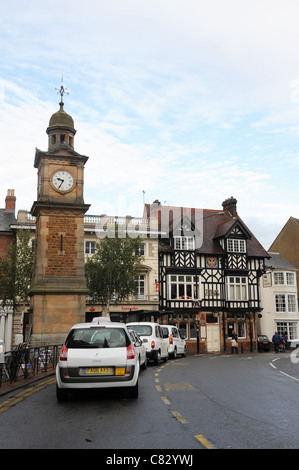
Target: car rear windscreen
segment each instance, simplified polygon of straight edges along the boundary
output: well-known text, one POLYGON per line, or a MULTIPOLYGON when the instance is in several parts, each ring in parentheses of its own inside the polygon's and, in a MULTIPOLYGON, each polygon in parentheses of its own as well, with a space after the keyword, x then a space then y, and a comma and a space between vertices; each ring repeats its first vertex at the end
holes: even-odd
POLYGON ((140 336, 151 336, 152 334, 152 327, 149 325, 129 325, 129 328, 134 330, 140 336))
POLYGON ((92 327, 93 328, 83 328, 73 329, 68 336, 65 344, 67 348, 111 348, 126 347, 130 345, 130 341, 124 329, 122 328, 100 327, 96 328, 92 327))

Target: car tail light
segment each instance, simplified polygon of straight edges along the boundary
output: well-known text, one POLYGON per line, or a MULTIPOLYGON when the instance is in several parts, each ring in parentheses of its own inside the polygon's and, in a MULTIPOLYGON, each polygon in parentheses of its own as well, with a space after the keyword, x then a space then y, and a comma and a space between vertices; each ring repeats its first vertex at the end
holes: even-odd
POLYGON ((151 344, 151 348, 154 349, 155 347, 155 341, 152 341, 151 344))
POLYGON ((68 348, 64 345, 61 352, 60 356, 60 360, 62 361, 66 361, 67 360, 68 348))
POLYGON ((135 352, 132 342, 127 348, 127 359, 134 359, 135 357, 135 352))
POLYGON ((173 338, 172 334, 170 334, 169 339, 169 344, 171 344, 172 346, 173 342, 173 338))

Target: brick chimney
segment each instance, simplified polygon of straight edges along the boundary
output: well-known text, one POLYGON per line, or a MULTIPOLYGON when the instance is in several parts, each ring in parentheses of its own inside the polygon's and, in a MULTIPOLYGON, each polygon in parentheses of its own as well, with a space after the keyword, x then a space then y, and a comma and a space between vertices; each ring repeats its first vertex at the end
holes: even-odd
POLYGON ((231 197, 227 199, 222 203, 223 209, 223 210, 228 211, 232 218, 236 217, 238 215, 237 212, 237 200, 233 197, 231 197))
POLYGON ((6 210, 15 211, 16 199, 15 195, 14 194, 14 189, 8 189, 7 191, 7 195, 5 201, 5 208, 6 210))

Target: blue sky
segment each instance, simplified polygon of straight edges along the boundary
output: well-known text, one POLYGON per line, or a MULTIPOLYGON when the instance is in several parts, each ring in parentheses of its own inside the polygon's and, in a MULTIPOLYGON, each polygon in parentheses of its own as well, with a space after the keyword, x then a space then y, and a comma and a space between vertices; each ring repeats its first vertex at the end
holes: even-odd
POLYGON ((238 200, 238 213, 267 250, 290 216, 298 217, 299 93, 299 5, 298 0, 116 0, 57 1, 15 0, 11 2, 1 2, 0 13, 0 206, 3 207, 7 189, 16 189, 17 209, 29 209, 36 198, 37 173, 33 166, 35 149, 47 150, 47 127, 51 115, 58 110, 59 97, 55 88, 60 88, 61 75, 70 95, 64 95, 65 111, 73 117, 77 131, 74 150, 89 156, 85 172, 85 202, 91 204, 90 214, 142 216, 143 201, 151 203, 157 198, 164 204, 221 210, 224 199, 233 196, 238 200))

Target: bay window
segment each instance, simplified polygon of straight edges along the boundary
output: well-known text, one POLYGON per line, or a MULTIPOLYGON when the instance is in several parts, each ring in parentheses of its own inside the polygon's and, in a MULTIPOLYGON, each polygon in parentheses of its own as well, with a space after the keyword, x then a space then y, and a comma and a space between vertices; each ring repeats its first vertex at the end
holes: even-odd
POLYGON ((275 309, 278 314, 280 312, 285 313, 291 313, 296 312, 296 295, 294 294, 285 294, 279 293, 281 294, 275 294, 275 309))
POLYGON ((274 281, 274 285, 288 285, 295 286, 295 273, 293 272, 278 271, 273 273, 274 281))
POLYGON ((199 279, 197 276, 187 275, 170 275, 168 280, 168 284, 169 288, 168 291, 168 298, 174 300, 179 299, 183 300, 190 299, 199 299, 199 279))

